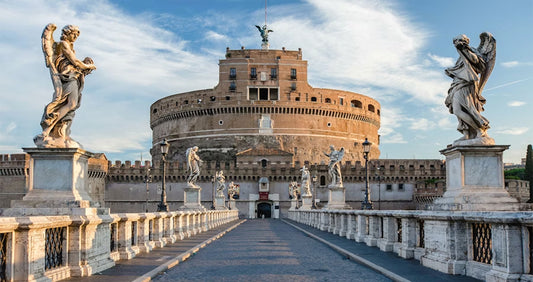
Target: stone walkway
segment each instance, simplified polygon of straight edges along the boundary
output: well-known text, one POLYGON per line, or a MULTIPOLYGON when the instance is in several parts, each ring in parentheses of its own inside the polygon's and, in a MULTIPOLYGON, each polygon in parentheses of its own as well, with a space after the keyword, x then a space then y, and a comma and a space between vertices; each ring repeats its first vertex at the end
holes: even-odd
POLYGON ((280 220, 270 219, 258 219, 247 221, 221 238, 200 251, 192 258, 184 262, 155 278, 156 281, 391 281, 388 278, 368 268, 346 258, 327 246, 313 239, 280 220))
POLYGON ((423 267, 417 260, 405 260, 392 253, 381 252, 376 248, 301 224, 288 220, 263 219, 233 222, 161 248, 157 248, 147 254, 141 254, 131 260, 118 261, 115 267, 89 277, 68 279, 65 281, 149 281, 153 279, 159 281, 376 281, 388 281, 392 280, 403 281, 477 281, 470 277, 449 275, 423 267))

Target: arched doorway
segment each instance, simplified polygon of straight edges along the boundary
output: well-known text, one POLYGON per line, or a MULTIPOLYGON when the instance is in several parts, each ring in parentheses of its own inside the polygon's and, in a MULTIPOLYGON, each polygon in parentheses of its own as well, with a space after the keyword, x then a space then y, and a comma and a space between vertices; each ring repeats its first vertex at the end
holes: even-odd
POLYGON ((264 214, 264 218, 271 218, 271 211, 272 207, 271 203, 262 202, 257 205, 257 218, 262 218, 264 214))

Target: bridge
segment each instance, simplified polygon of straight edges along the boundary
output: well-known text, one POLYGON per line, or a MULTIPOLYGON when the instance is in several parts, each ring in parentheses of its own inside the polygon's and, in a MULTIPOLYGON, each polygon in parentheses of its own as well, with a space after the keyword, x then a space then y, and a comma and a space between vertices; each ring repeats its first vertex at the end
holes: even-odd
POLYGON ((183 211, 100 215, 94 216, 50 216, 0 217, 1 275, 2 281, 123 281, 210 281, 214 280, 229 281, 267 280, 272 281, 387 281, 469 281, 479 279, 491 281, 527 280, 531 278, 530 240, 533 228, 533 218, 529 212, 441 212, 419 211, 309 210, 292 210, 285 219, 239 219, 237 210, 229 211, 183 211))

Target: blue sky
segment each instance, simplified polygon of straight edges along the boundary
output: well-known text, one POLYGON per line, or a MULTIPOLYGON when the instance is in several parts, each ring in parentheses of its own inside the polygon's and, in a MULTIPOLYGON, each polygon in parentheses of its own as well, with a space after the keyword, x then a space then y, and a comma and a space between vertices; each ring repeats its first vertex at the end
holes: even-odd
MULTIPOLYGON (((451 38, 463 33, 470 37, 472 46, 477 47, 480 32, 490 31, 498 41, 496 66, 485 88, 484 95, 487 99, 484 115, 492 122, 488 133, 499 144, 508 144, 512 146, 504 155, 504 161, 518 163, 525 154, 527 144, 533 143, 533 130, 531 109, 533 105, 533 0, 491 0, 380 1, 320 0, 294 1, 268 0, 268 25, 274 31, 269 37, 272 49, 303 49, 303 58, 309 62, 309 81, 312 86, 347 90, 367 95, 379 100, 382 106, 381 143, 381 158, 444 158, 437 152, 461 136, 456 130, 456 120, 443 104, 451 80, 442 72, 458 58, 451 38)), ((202 0, 33 1, 0 1, 0 128, 0 153, 18 153, 24 147, 34 147, 32 138, 41 131, 39 124, 44 106, 51 100, 52 90, 48 72, 45 67, 40 44, 41 32, 47 23, 52 22, 61 27, 67 24, 77 24, 82 32, 75 46, 78 57, 92 56, 98 69, 87 77, 82 104, 73 123, 71 136, 93 152, 104 152, 110 160, 130 160, 150 158, 151 132, 149 125, 149 106, 158 99, 176 93, 214 87, 217 83, 218 60, 223 58, 226 47, 255 49, 260 48, 260 37, 254 25, 264 23, 264 0, 202 0)), ((55 39, 59 40, 60 32, 56 30, 55 39)))

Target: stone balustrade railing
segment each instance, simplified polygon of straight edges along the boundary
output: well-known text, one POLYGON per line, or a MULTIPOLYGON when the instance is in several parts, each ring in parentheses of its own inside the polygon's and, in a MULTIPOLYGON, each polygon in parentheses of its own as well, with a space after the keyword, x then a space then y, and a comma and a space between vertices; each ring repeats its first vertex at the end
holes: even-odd
POLYGON ((461 212, 417 211, 373 211, 351 210, 295 210, 288 213, 289 219, 363 243, 369 246, 374 246, 385 252, 393 252, 406 259, 415 259, 425 266, 449 274, 461 274, 488 281, 533 281, 533 212, 461 212))
POLYGON ((238 219, 238 210, 219 211, 186 211, 143 213, 104 214, 100 215, 44 216, 0 217, 0 281, 25 281, 50 280, 54 281, 76 276, 88 276, 113 266, 116 260, 134 258, 137 254, 148 252, 152 250, 214 228, 218 226, 238 219))

